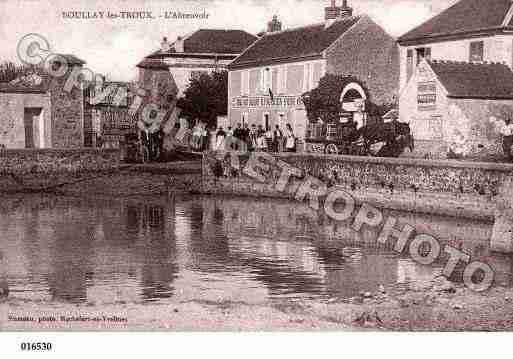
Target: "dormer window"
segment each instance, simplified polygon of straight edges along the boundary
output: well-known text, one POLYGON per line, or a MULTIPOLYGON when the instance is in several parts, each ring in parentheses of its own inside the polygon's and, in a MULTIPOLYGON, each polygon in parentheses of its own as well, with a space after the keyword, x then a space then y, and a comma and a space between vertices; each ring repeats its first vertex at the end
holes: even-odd
POLYGON ((479 62, 479 63, 483 62, 484 58, 484 42, 482 41, 475 41, 470 43, 470 53, 469 62, 479 62))
POLYGON ((423 59, 430 60, 431 58, 431 48, 427 47, 424 47, 420 48, 416 48, 417 62, 417 66, 421 61, 423 59))

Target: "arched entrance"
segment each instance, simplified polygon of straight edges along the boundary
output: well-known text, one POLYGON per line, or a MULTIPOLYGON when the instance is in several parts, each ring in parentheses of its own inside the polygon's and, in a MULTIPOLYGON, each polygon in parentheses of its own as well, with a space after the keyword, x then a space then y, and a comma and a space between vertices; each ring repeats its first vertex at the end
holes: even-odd
POLYGON ((352 118, 357 124, 358 129, 365 125, 365 103, 368 98, 367 94, 363 87, 359 84, 355 82, 351 82, 345 86, 341 94, 340 101, 342 105, 342 110, 349 114, 352 118))

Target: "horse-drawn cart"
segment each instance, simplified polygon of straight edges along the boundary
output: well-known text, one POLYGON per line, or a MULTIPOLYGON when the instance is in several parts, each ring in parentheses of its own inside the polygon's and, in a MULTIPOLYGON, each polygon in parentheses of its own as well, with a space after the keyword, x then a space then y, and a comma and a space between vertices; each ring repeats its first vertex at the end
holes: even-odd
POLYGON ((338 154, 364 156, 397 157, 408 147, 412 152, 414 148, 414 142, 411 134, 409 125, 404 123, 399 122, 395 119, 385 122, 384 118, 365 118, 363 125, 358 128, 357 123, 352 120, 342 116, 340 122, 326 123, 319 122, 309 124, 305 141, 307 145, 307 151, 312 152, 330 154, 338 154))

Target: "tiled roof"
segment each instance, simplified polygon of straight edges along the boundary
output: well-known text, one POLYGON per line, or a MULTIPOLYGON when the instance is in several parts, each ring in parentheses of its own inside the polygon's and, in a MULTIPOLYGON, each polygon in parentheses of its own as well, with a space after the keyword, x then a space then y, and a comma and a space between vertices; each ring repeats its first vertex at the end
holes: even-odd
MULTIPOLYGON (((219 54, 239 54, 243 51, 257 39, 257 37, 242 30, 230 30, 208 29, 201 29, 184 38, 184 53, 219 54)), ((170 54, 175 53, 174 44, 173 44, 169 52, 170 54)), ((163 53, 159 51, 154 55, 158 54, 162 55, 163 53)))
POLYGON ((159 70, 166 70, 170 67, 169 66, 165 64, 162 60, 150 58, 145 58, 135 66, 141 68, 159 70))
POLYGON ((87 63, 83 60, 79 58, 74 55, 70 54, 58 54, 66 59, 68 65, 80 65, 80 66, 85 64, 87 63))
POLYGON ((503 26, 505 19, 512 4, 510 0, 460 0, 459 2, 417 27, 402 36, 398 39, 399 43, 410 41, 423 40, 434 37, 464 34, 471 32, 487 30, 498 30, 512 26, 511 21, 503 26))
POLYGON ((51 82, 51 78, 48 74, 44 73, 34 73, 23 75, 9 82, 0 82, 0 93, 46 93, 48 90, 51 82))
POLYGON ((513 73, 507 65, 496 63, 489 63, 477 64, 462 62, 440 61, 429 61, 430 65, 440 81, 449 93, 449 97, 458 98, 491 99, 513 99, 513 73))
POLYGON ((338 20, 328 27, 323 23, 304 27, 286 30, 279 32, 266 34, 251 46, 240 56, 230 64, 230 68, 249 66, 255 66, 260 64, 278 62, 276 61, 290 60, 314 56, 318 56, 336 40, 360 20, 360 17, 351 17, 338 20))

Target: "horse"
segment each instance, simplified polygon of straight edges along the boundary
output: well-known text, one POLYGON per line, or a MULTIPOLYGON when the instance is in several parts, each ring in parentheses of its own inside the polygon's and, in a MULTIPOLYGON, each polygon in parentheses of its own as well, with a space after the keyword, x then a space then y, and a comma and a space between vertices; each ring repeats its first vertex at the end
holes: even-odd
POLYGON ((363 142, 363 146, 368 154, 380 157, 397 157, 403 153, 405 148, 408 148, 413 153, 415 146, 414 141, 409 124, 400 122, 395 120, 390 122, 384 122, 381 120, 376 120, 358 130, 358 137, 363 142), (372 146, 378 143, 385 143, 377 152, 372 151, 372 146))

